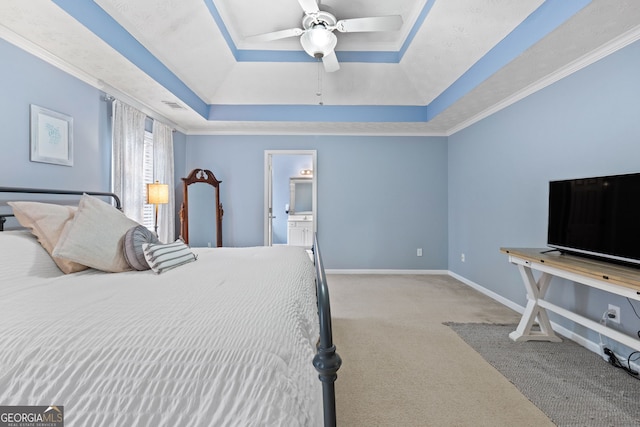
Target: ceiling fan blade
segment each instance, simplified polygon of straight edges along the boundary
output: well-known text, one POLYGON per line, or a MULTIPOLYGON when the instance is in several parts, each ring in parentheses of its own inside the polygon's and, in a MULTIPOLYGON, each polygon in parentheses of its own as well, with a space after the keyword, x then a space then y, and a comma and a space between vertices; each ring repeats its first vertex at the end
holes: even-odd
POLYGON ((298 0, 299 3, 302 8, 306 14, 310 14, 317 13, 319 12, 319 8, 317 3, 316 0, 298 0))
POLYGON ((331 53, 322 57, 324 68, 326 72, 334 72, 339 70, 340 66, 336 56, 335 51, 332 51, 331 53))
POLYGON ((303 34, 304 30, 297 28, 293 28, 291 29, 283 30, 250 36, 245 39, 246 41, 259 42, 266 42, 290 37, 299 36, 303 34))
POLYGON ((341 32, 365 32, 388 31, 392 31, 399 30, 403 23, 402 17, 399 15, 392 15, 388 16, 376 17, 359 18, 339 20, 336 24, 336 29, 341 32))

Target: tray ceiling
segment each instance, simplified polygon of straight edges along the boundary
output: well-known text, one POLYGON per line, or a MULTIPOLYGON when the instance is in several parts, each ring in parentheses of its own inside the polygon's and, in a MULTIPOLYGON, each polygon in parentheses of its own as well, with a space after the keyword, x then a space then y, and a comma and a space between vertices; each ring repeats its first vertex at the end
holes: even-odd
POLYGON ((171 123, 184 133, 351 134, 393 134, 420 135, 449 134, 549 83, 640 38, 640 2, 632 0, 437 0, 353 1, 323 0, 319 7, 341 19, 390 15, 402 15, 403 25, 399 31, 367 33, 336 33, 340 70, 327 74, 319 61, 305 54, 297 37, 267 42, 248 41, 249 36, 301 26, 303 12, 297 0, 246 1, 220 0, 30 0, 3 0, 0 4, 0 36, 109 93, 171 123))

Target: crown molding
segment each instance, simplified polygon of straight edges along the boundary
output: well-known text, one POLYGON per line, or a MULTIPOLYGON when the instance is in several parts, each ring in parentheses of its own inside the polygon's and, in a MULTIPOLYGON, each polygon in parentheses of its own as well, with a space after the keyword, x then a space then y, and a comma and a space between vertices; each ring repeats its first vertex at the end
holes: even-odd
POLYGON ((583 56, 563 67, 526 87, 480 113, 452 128, 447 131, 447 136, 450 136, 511 105, 584 68, 629 45, 640 40, 640 26, 637 26, 597 49, 583 56))
POLYGON ((0 24, 0 37, 10 43, 68 74, 94 87, 98 88, 99 80, 84 72, 76 67, 61 59, 47 50, 37 45, 0 24))
POLYGON ((186 132, 182 128, 156 111, 152 108, 144 103, 107 84, 103 81, 94 77, 69 63, 45 49, 28 40, 9 29, 5 26, 0 24, 0 37, 10 43, 32 55, 87 84, 136 108, 154 120, 158 120, 183 133, 186 132))
POLYGON ((186 130, 185 134, 192 136, 292 136, 365 136, 378 137, 382 136, 395 137, 447 137, 448 135, 444 132, 421 132, 423 131, 409 132, 387 131, 382 130, 374 132, 356 131, 331 131, 332 123, 325 123, 327 130, 321 130, 315 129, 308 131, 302 131, 298 128, 294 129, 287 129, 287 125, 283 124, 281 128, 275 129, 241 129, 242 123, 238 123, 236 129, 223 129, 221 130, 213 128, 210 129, 204 128, 186 130))

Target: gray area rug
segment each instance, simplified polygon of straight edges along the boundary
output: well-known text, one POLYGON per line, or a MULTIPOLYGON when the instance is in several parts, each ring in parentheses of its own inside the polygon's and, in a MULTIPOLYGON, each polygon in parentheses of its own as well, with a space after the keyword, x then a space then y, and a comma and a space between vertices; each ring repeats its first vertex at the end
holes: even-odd
POLYGON ((513 342, 507 335, 516 329, 516 325, 477 324, 473 323, 446 323, 468 344, 503 375, 558 426, 614 426, 619 427, 640 426, 640 382, 623 371, 612 366, 596 354, 565 338, 562 343, 538 342, 513 342))

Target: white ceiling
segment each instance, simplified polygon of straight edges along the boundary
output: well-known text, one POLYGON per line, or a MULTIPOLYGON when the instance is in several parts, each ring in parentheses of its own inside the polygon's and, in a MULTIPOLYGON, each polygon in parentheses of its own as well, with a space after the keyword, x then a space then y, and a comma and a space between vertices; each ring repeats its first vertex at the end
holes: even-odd
POLYGON ((640 38, 640 1, 634 0, 357 0, 348 1, 323 0, 319 8, 332 13, 339 19, 401 14, 404 23, 400 31, 373 33, 336 33, 338 40, 336 51, 342 68, 335 73, 326 73, 318 62, 304 54, 297 37, 262 43, 246 41, 248 36, 301 26, 303 12, 297 0, 81 0, 1 0, 0 5, 0 36, 65 70, 189 134, 209 133, 236 134, 385 134, 420 135, 449 134, 640 38), (175 103, 184 108, 174 109, 166 103, 175 103))

